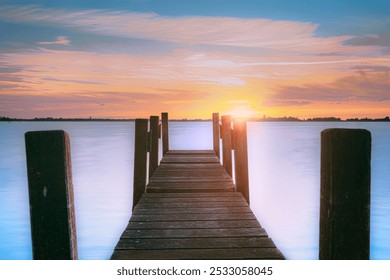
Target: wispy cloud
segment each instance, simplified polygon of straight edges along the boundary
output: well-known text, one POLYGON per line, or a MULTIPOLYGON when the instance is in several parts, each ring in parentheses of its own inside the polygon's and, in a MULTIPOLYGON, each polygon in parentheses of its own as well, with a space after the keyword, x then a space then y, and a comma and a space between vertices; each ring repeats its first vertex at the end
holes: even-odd
POLYGON ((38 44, 43 45, 61 45, 70 46, 71 41, 69 40, 67 36, 58 36, 55 41, 43 42, 38 42, 38 44))
MULTIPOLYGON (((355 73, 336 80, 334 82, 323 84, 308 84, 301 86, 286 86, 280 87, 276 93, 263 104, 270 106, 277 106, 289 104, 291 105, 295 105, 299 104, 304 105, 317 102, 323 102, 335 104, 362 101, 381 102, 390 100, 390 94, 389 90, 390 86, 390 71, 371 72, 361 69, 355 72, 355 73)), ((371 68, 375 69, 375 65, 371 68)))
MULTIPOLYGON (((141 13, 107 10, 81 10, 77 11, 71 10, 42 8, 38 6, 6 6, 0 9, 0 18, 5 21, 23 23, 46 24, 76 28, 83 31, 103 35, 175 42, 179 44, 200 45, 204 44, 251 47, 276 48, 285 49, 287 43, 290 50, 305 50, 310 52, 314 48, 322 49, 324 44, 321 39, 315 38, 314 33, 319 25, 308 22, 288 21, 264 19, 250 19, 227 17, 164 17, 151 13, 141 13)), ((332 37, 327 39, 327 46, 352 38, 348 36, 332 37)))

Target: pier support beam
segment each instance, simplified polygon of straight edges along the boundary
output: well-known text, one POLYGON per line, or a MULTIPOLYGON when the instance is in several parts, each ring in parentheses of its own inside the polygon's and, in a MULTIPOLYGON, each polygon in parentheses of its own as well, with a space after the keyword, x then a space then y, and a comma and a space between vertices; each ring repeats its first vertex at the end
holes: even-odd
POLYGON ((231 130, 232 132, 231 125, 231 116, 222 116, 222 127, 221 132, 222 136, 223 160, 223 166, 229 175, 232 176, 232 141, 231 130))
POLYGON ((164 156, 169 149, 169 145, 168 120, 168 113, 165 112, 161 114, 162 120, 162 140, 163 154, 164 156))
POLYGON ((235 146, 234 149, 235 163, 234 161, 235 171, 235 175, 236 191, 241 192, 249 205, 250 200, 249 195, 249 189, 248 166, 247 139, 247 128, 246 121, 234 120, 234 125, 233 132, 235 146))
POLYGON ((150 150, 149 159, 149 178, 153 175, 155 171, 158 166, 158 160, 159 144, 158 146, 159 140, 159 116, 151 116, 150 119, 150 147, 149 152, 150 150))
POLYGON ((370 177, 371 143, 371 135, 369 131, 361 129, 326 129, 321 134, 321 194, 320 217, 320 246, 319 259, 343 259, 354 260, 357 259, 369 259, 370 255, 370 177))
POLYGON ((67 133, 63 131, 34 131, 36 132, 26 132, 25 137, 28 179, 30 210, 31 229, 33 253, 33 259, 40 260, 74 260, 78 258, 76 234, 76 228, 71 167, 70 144, 69 138, 67 133))
POLYGON ((148 133, 148 119, 135 119, 135 137, 134 160, 134 164, 133 187, 133 203, 132 210, 136 206, 140 199, 143 193, 145 193, 147 173, 147 155, 148 133))
POLYGON ((217 157, 220 158, 220 126, 219 117, 219 113, 213 113, 213 149, 217 157))

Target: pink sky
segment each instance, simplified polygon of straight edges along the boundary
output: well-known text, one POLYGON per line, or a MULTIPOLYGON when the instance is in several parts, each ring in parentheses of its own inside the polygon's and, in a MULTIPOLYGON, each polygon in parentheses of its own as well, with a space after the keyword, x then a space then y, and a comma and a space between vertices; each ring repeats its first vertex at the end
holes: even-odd
POLYGON ((318 24, 312 22, 258 18, 187 16, 180 17, 164 16, 148 13, 108 10, 83 10, 49 9, 37 7, 10 6, 0 11, 0 21, 31 26, 50 26, 59 32, 50 31, 46 40, 32 35, 28 42, 9 41, 7 45, 15 48, 3 48, 0 53, 0 115, 11 117, 102 117, 125 118, 140 117, 167 111, 175 118, 210 118, 212 112, 246 112, 250 116, 294 116, 303 118, 320 116, 355 117, 383 117, 390 114, 390 58, 387 44, 381 44, 382 37, 377 34, 328 36, 317 36, 318 24))

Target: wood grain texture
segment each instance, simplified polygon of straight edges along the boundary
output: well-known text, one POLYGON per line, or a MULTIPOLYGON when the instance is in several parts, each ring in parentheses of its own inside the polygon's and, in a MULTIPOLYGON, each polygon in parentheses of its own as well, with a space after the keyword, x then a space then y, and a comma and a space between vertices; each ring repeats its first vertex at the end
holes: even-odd
POLYGON ((235 186, 231 177, 222 166, 214 151, 178 151, 168 150, 148 183, 146 191, 134 209, 133 214, 112 255, 111 259, 285 259, 276 247, 249 207, 247 202, 241 193, 235 191, 235 186))

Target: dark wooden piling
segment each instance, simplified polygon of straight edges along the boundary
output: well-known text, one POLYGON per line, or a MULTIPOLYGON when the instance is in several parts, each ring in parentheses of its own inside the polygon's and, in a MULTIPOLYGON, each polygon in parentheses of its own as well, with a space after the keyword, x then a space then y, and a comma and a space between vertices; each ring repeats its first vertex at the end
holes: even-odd
POLYGON ((249 189, 248 166, 247 140, 247 128, 246 121, 234 120, 234 141, 235 145, 234 150, 235 160, 234 164, 235 168, 235 176, 236 190, 242 193, 248 204, 249 204, 250 200, 249 195, 249 189))
POLYGON ((162 142, 163 154, 164 156, 169 149, 169 141, 168 124, 168 113, 165 112, 161 114, 162 118, 162 142))
POLYGON ((232 151, 231 142, 231 137, 232 139, 231 133, 232 129, 231 128, 231 117, 229 116, 222 116, 222 127, 221 131, 222 137, 222 143, 223 161, 223 165, 229 175, 232 176, 232 155, 231 149, 232 151))
POLYGON ((320 246, 319 259, 369 259, 370 255, 370 170, 371 148, 371 135, 369 131, 361 129, 326 129, 321 134, 321 195, 320 218, 320 246))
POLYGON ((31 229, 33 253, 33 259, 40 260, 73 260, 78 258, 76 232, 73 190, 71 168, 70 145, 69 138, 66 132, 62 131, 38 131, 34 132, 26 132, 25 137, 28 179, 30 210, 31 229))
POLYGON ((152 176, 158 166, 158 158, 159 144, 158 146, 159 140, 159 116, 151 116, 150 119, 150 147, 149 152, 150 150, 149 159, 149 178, 152 176))
POLYGON ((133 203, 132 210, 136 206, 145 190, 146 185, 147 169, 147 155, 148 133, 148 119, 136 119, 135 124, 135 140, 134 157, 133 192, 133 203))
POLYGON ((219 113, 213 113, 213 149, 217 157, 220 158, 220 126, 219 117, 219 113))

